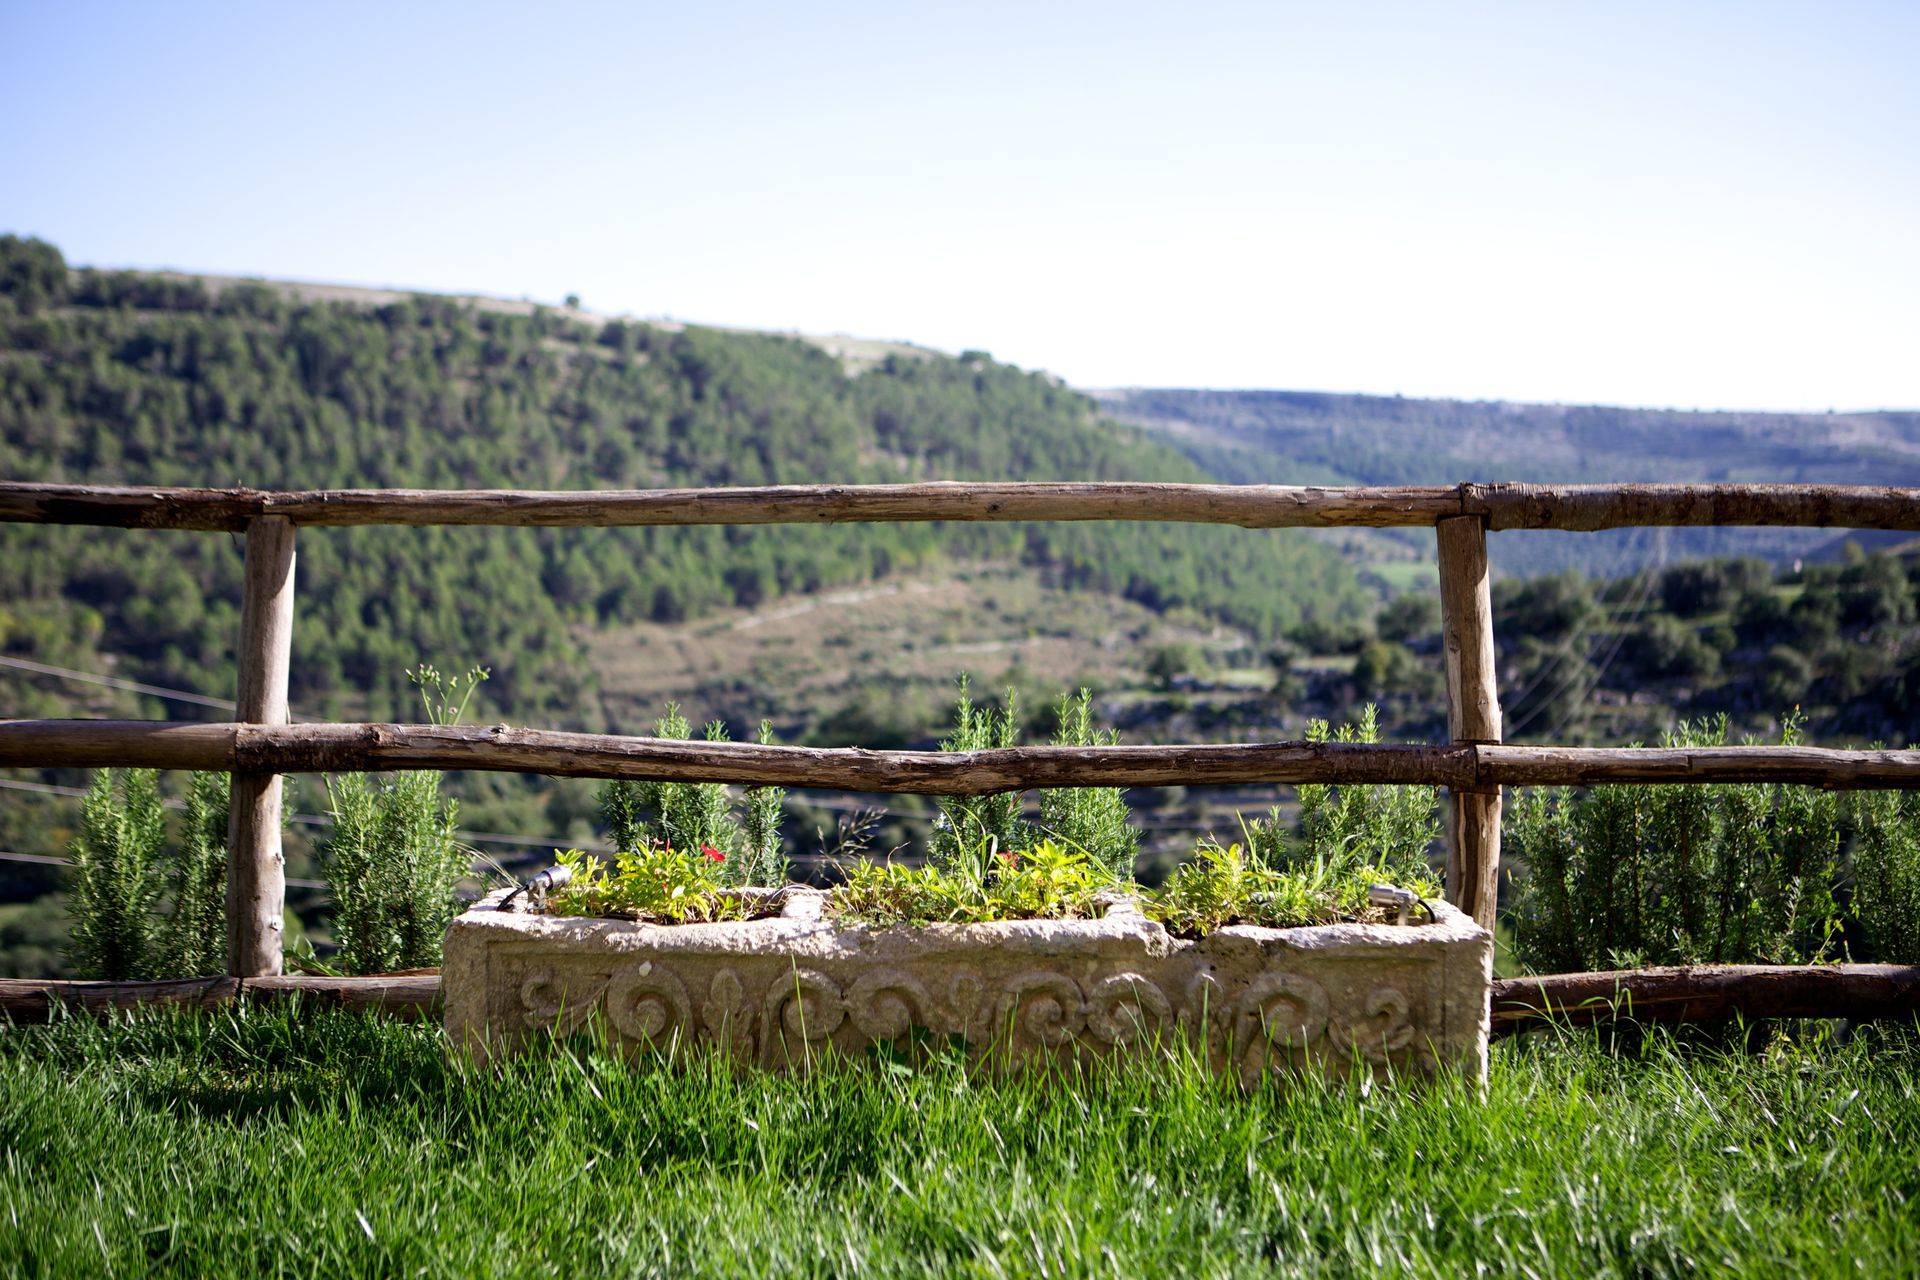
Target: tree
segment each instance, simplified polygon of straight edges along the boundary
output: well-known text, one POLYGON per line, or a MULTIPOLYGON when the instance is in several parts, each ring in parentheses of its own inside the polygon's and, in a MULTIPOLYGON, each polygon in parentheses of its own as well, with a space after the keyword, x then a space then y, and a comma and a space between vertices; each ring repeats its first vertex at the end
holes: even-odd
POLYGON ((66 295, 68 274, 64 258, 57 247, 36 238, 9 235, 0 236, 0 294, 12 297, 20 310, 30 314, 47 304, 59 301, 66 295))

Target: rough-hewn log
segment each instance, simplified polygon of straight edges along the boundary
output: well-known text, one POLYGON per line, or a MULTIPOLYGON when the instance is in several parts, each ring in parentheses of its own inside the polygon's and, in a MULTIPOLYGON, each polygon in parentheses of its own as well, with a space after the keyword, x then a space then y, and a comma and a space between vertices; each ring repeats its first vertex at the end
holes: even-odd
MULTIPOLYGON (((226 892, 228 973, 245 978, 279 974, 282 970, 285 898, 285 870, 281 836, 283 785, 277 772, 237 768, 232 776, 226 892)), ((294 599, 295 529, 284 516, 266 515, 251 521, 247 534, 243 601, 237 659, 236 719, 268 726, 284 725, 288 719, 288 691, 294 599)))
POLYGON ((1868 964, 1796 966, 1706 966, 1555 975, 1495 980, 1492 993, 1492 1032, 1497 1038, 1549 1020, 1581 1024, 1620 1018, 1654 1022, 1696 1022, 1739 1016, 1747 1018, 1867 1018, 1910 1017, 1920 1013, 1920 966, 1868 964))
MULTIPOLYGON (((1497 685, 1485 524, 1480 516, 1458 516, 1440 520, 1436 527, 1442 619, 1442 633, 1450 736, 1455 745, 1497 743, 1503 733, 1497 685)), ((1448 900, 1487 929, 1492 929, 1496 907, 1501 840, 1502 797, 1498 788, 1450 789, 1448 855, 1446 885, 1448 900)))
POLYGON ((1479 748, 1477 773, 1484 785, 1590 785, 1602 783, 1669 783, 1770 782, 1803 784, 1838 790, 1913 788, 1920 785, 1920 750, 1850 750, 1773 746, 1739 746, 1704 748, 1575 748, 1504 745, 1479 748))
POLYGON ((223 977, 151 982, 112 982, 0 979, 0 1019, 21 1023, 46 1022, 57 1007, 96 1015, 140 1008, 182 1008, 211 1009, 244 997, 260 1001, 299 999, 313 1003, 372 1010, 410 1019, 431 1016, 439 1006, 439 981, 436 971, 413 971, 402 973, 350 978, 287 975, 244 979, 223 977))
POLYGON ((98 767, 130 763, 152 767, 293 773, 353 770, 484 770, 568 776, 729 782, 920 794, 982 794, 1019 788, 1082 785, 1200 785, 1271 781, 1472 783, 1472 752, 1443 746, 1280 743, 1199 746, 1035 747, 967 752, 877 751, 674 740, 479 726, 412 724, 181 725, 75 720, 71 721, 0 721, 0 767, 98 767))
POLYGON ((1517 484, 1330 488, 1285 486, 1035 482, 931 482, 893 485, 811 485, 632 491, 467 491, 355 490, 271 492, 244 489, 156 488, 19 483, 0 484, 0 521, 239 531, 260 515, 276 514, 307 525, 421 525, 594 526, 860 522, 881 521, 1132 520, 1217 523, 1246 527, 1425 526, 1451 515, 1481 515, 1492 530, 1550 528, 1586 530, 1637 526, 1770 525, 1920 530, 1920 490, 1874 486, 1698 484, 1533 485, 1517 484))
POLYGON ((957 753, 768 746, 746 743, 711 743, 493 727, 404 724, 168 724, 140 721, 0 720, 0 768, 140 766, 168 769, 302 773, 354 770, 454 769, 832 788, 860 791, 966 795, 1029 787, 1198 785, 1273 782, 1358 782, 1436 785, 1462 790, 1499 785, 1584 785, 1607 781, 1660 783, 1789 782, 1835 789, 1920 789, 1920 751, 1863 751, 1771 746, 1696 748, 1549 748, 1502 745, 1229 744, 1192 746, 1044 747, 957 753))
POLYGON ((237 530, 262 514, 282 515, 303 526, 404 525, 593 526, 881 522, 1059 520, 1129 520, 1231 524, 1249 528, 1423 525, 1460 510, 1460 490, 1453 486, 1356 488, 1114 482, 928 482, 879 485, 806 485, 622 491, 358 490, 279 492, 22 484, 0 484, 0 520, 183 529, 237 530))
POLYGON ((1593 484, 1589 485, 1463 484, 1463 513, 1485 515, 1491 530, 1542 529, 1589 531, 1627 527, 1672 526, 1783 526, 1920 530, 1920 489, 1892 487, 1802 484, 1593 484))

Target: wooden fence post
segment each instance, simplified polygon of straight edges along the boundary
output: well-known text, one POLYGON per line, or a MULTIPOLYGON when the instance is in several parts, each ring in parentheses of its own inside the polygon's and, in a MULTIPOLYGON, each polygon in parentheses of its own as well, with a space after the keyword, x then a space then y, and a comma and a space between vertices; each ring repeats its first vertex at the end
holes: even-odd
MULTIPOLYGON (((282 972, 286 872, 282 847, 282 779, 273 773, 236 773, 232 777, 227 878, 227 973, 236 978, 275 976, 282 972)), ((245 578, 237 665, 238 669, 237 720, 278 726, 288 722, 288 689, 294 598, 295 528, 285 516, 260 516, 249 521, 246 535, 245 578)))
MULTIPOLYGON (((1439 577, 1450 736, 1454 743, 1499 743, 1502 731, 1496 677, 1485 520, 1474 515, 1443 518, 1437 522, 1439 577)), ((1454 905, 1491 931, 1494 923, 1500 854, 1502 798, 1499 787, 1451 791, 1446 894, 1454 905)))

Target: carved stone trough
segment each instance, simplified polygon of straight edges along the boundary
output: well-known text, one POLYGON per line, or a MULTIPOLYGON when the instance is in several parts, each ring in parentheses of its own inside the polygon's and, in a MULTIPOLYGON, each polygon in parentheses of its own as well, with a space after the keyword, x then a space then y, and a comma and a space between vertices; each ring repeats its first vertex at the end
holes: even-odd
POLYGON ((781 915, 742 923, 659 925, 498 909, 504 892, 484 899, 454 921, 447 936, 442 974, 446 1027, 453 1044, 483 1060, 509 1054, 536 1038, 589 1030, 634 1053, 715 1047, 741 1066, 801 1070, 831 1053, 864 1057, 872 1045, 908 1055, 959 1047, 986 1070, 1159 1052, 1181 1040, 1202 1048, 1212 1066, 1252 1086, 1266 1073, 1305 1069, 1342 1077, 1355 1069, 1422 1077, 1446 1067, 1480 1079, 1486 1069, 1492 939, 1469 918, 1441 903, 1434 923, 1407 926, 1346 924, 1285 929, 1232 926, 1198 940, 1178 939, 1123 899, 1099 919, 881 928, 847 925, 821 918, 825 894, 791 889, 781 915))

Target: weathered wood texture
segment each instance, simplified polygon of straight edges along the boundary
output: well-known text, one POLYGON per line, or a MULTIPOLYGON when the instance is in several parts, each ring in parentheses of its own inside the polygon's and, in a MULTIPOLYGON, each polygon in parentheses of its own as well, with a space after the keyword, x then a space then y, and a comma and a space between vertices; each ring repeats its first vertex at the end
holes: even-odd
POLYGON ((1576 748, 1503 745, 1478 747, 1476 771, 1482 785, 1591 785, 1603 783, 1668 783, 1769 782, 1805 784, 1834 790, 1901 789, 1920 787, 1920 750, 1848 750, 1776 746, 1737 746, 1706 748, 1576 748))
POLYGON ((1463 513, 1484 515, 1491 530, 1538 529, 1589 531, 1626 527, 1779 526, 1920 530, 1920 490, 1911 488, 1804 484, 1598 484, 1584 485, 1468 484, 1461 486, 1463 513))
POLYGON ((1691 1022, 1730 1018, 1888 1018, 1920 1015, 1920 966, 1865 964, 1796 966, 1707 966, 1556 975, 1494 980, 1491 999, 1493 1036, 1499 1037, 1550 1021, 1580 1024, 1625 1019, 1653 1022, 1691 1022))
POLYGON ((1478 515, 1494 530, 1549 528, 1588 530, 1636 526, 1771 525, 1920 530, 1920 490, 1874 486, 1698 484, 1546 485, 1504 484, 1334 488, 1249 485, 1028 482, 931 482, 893 485, 810 485, 630 491, 397 490, 263 491, 244 489, 156 488, 19 483, 0 484, 0 521, 239 531, 261 515, 277 515, 314 526, 401 525, 609 526, 699 524, 1055 520, 1127 520, 1216 523, 1250 527, 1428 526, 1447 516, 1478 515))
MULTIPOLYGON (((285 869, 281 835, 283 784, 276 772, 235 767, 231 785, 227 882, 227 971, 234 977, 251 978, 281 973, 284 949, 285 869)), ((240 636, 237 651, 238 680, 237 719, 267 726, 282 726, 288 721, 288 690, 294 603, 295 529, 282 515, 257 517, 248 527, 240 636)))
POLYGON ((17 484, 0 485, 0 520, 183 529, 236 530, 263 513, 286 516, 297 524, 323 526, 400 525, 599 526, 872 522, 1059 520, 1132 520, 1229 524, 1245 527, 1423 525, 1461 508, 1458 487, 1344 489, 1282 486, 1115 482, 927 482, 877 485, 806 485, 653 490, 551 491, 354 490, 287 492, 17 484))
POLYGON ((0 1020, 28 1023, 46 1022, 58 1008, 97 1015, 140 1008, 213 1009, 244 997, 256 1001, 300 1000, 309 1004, 372 1010, 411 1020, 437 1016, 440 998, 437 971, 424 970, 356 978, 287 975, 253 978, 222 977, 150 982, 108 982, 0 979, 0 1020))
POLYGON ((354 770, 471 770, 829 788, 874 792, 966 795, 1035 787, 1196 785, 1277 782, 1365 782, 1437 785, 1461 790, 1519 784, 1792 782, 1837 789, 1920 789, 1920 751, 1858 751, 1772 746, 1693 748, 1545 748, 1484 744, 1441 745, 1264 743, 1187 746, 1034 747, 968 752, 877 751, 674 740, 509 728, 420 724, 203 724, 78 720, 0 720, 0 767, 137 767, 290 773, 354 770))
MULTIPOLYGON (((1455 745, 1497 743, 1503 728, 1498 697, 1485 523, 1480 516, 1458 516, 1439 520, 1436 529, 1442 620, 1442 635, 1450 736, 1455 745)), ((1449 826, 1446 890, 1449 901, 1484 927, 1492 930, 1496 908, 1501 841, 1502 796, 1497 786, 1478 789, 1452 788, 1448 798, 1449 826)))

